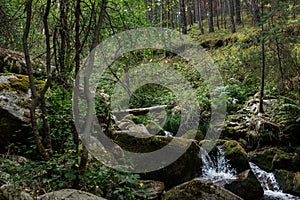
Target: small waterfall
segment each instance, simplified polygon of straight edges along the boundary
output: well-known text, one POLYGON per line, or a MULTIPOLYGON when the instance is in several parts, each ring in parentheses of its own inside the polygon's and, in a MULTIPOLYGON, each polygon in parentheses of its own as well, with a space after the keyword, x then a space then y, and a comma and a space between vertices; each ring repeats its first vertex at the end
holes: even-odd
POLYGON ((221 185, 229 181, 235 180, 237 179, 236 174, 237 176, 236 170, 232 168, 225 157, 224 152, 219 145, 218 147, 217 145, 217 154, 215 157, 211 157, 202 147, 201 150, 201 158, 203 163, 202 170, 202 178, 208 180, 209 180, 215 183, 220 183, 221 185))
POLYGON ((284 193, 282 191, 280 188, 279 184, 277 182, 275 177, 273 173, 269 173, 264 171, 258 167, 258 166, 253 163, 250 162, 250 166, 253 172, 256 176, 257 178, 260 182, 264 190, 264 199, 269 200, 300 200, 300 198, 299 197, 284 193))

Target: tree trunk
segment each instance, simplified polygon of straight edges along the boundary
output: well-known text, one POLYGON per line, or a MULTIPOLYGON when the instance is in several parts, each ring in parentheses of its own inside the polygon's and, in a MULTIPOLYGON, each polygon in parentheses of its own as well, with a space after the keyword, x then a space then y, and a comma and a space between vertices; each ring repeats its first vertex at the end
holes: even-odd
POLYGON ((23 34, 23 44, 25 60, 28 72, 29 79, 31 92, 32 94, 32 101, 30 110, 31 122, 34 136, 36 145, 39 152, 44 160, 49 160, 50 158, 49 154, 45 149, 45 148, 42 143, 38 129, 38 125, 36 119, 36 108, 38 104, 39 100, 39 97, 34 83, 34 79, 32 66, 28 47, 28 38, 31 24, 32 12, 32 0, 27 0, 25 6, 26 18, 26 22, 23 34))
POLYGON ((260 18, 259 13, 258 0, 252 0, 252 8, 253 20, 253 24, 254 26, 258 26, 259 24, 260 18))
POLYGON ((186 17, 185 4, 185 0, 180 0, 180 10, 181 24, 182 34, 187 34, 187 21, 186 17))
POLYGON ((208 22, 209 26, 209 30, 210 34, 212 32, 214 32, 214 28, 213 15, 213 0, 209 0, 208 2, 209 10, 209 18, 208 22))
POLYGON ((230 17, 231 28, 231 32, 234 33, 236 32, 236 29, 234 19, 234 8, 233 1, 231 0, 227 0, 228 4, 229 11, 230 17))
MULTIPOLYGON (((262 23, 261 26, 262 37, 261 42, 262 61, 261 72, 261 84, 260 91, 259 104, 259 108, 258 112, 260 113, 264 113, 263 104, 264 93, 265 79, 265 40, 264 27, 264 23, 262 23)), ((262 5, 262 16, 264 13, 263 5, 262 5)))
POLYGON ((201 32, 201 34, 204 34, 203 22, 202 19, 203 21, 202 16, 202 11, 203 13, 202 8, 202 0, 197 0, 198 4, 198 9, 199 23, 199 28, 201 32))
POLYGON ((242 22, 241 17, 241 6, 240 2, 241 4, 240 0, 235 0, 235 6, 236 4, 235 10, 236 22, 239 26, 242 22))

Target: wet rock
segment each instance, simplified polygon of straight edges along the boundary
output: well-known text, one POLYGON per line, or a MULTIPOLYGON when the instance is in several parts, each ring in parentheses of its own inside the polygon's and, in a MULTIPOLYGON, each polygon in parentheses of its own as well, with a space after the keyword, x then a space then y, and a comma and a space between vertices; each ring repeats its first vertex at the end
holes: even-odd
POLYGON ((279 185, 283 192, 289 193, 300 196, 300 172, 295 172, 279 169, 280 170, 275 170, 275 172, 274 174, 279 185))
POLYGON ((274 170, 277 169, 283 169, 293 171, 298 171, 300 168, 300 159, 298 153, 288 153, 276 147, 264 147, 266 148, 259 149, 249 153, 250 161, 254 163, 262 169, 269 172, 274 170), (288 165, 286 164, 289 163, 288 165))
POLYGON ((214 185, 212 182, 197 178, 190 181, 177 186, 168 191, 164 194, 164 200, 180 200, 184 199, 195 200, 229 200, 227 199, 234 200, 242 200, 242 198, 241 198, 229 191, 221 187, 214 185))
POLYGON ((57 199, 72 200, 82 200, 80 199, 89 200, 105 200, 104 198, 100 197, 97 196, 86 192, 73 189, 65 189, 57 191, 48 193, 37 198, 39 200, 53 200, 57 199))
POLYGON ((230 191, 246 200, 260 199, 263 195, 264 191, 256 177, 252 171, 249 171, 249 172, 246 177, 242 178, 244 179, 239 179, 229 184, 225 184, 225 186, 224 187, 230 191))

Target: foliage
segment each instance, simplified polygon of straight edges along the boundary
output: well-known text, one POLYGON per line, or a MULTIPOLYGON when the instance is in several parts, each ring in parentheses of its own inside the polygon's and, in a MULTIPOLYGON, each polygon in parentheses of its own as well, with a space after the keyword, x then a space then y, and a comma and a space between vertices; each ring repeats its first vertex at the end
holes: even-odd
POLYGON ((300 128, 300 94, 296 92, 292 92, 288 94, 290 95, 285 96, 281 96, 281 99, 283 102, 279 108, 278 116, 279 120, 284 122, 288 125, 284 128, 287 130, 297 130, 297 128, 300 128))
MULTIPOLYGON (((19 163, 8 158, 0 157, 0 164, 2 171, 11 174, 8 181, 12 181, 18 185, 24 188, 34 196, 42 195, 44 193, 66 188, 71 188, 74 180, 76 179, 76 168, 72 167, 76 159, 77 156, 74 151, 67 151, 62 154, 56 154, 48 161, 29 162, 19 163)), ((79 189, 110 199, 118 199, 122 198, 127 199, 137 199, 136 192, 147 195, 146 191, 138 183, 138 175, 127 173, 121 173, 110 168, 106 168, 97 161, 91 161, 88 168, 85 173, 80 175, 81 180, 79 189)))

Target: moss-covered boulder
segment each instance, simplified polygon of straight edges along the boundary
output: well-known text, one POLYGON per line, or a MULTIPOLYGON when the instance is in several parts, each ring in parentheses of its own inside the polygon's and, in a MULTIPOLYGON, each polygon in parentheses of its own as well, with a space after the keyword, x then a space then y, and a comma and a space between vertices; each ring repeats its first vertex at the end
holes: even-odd
MULTIPOLYGON (((135 136, 134 132, 129 134, 120 132, 115 132, 115 143, 119 145, 124 151, 133 152, 135 156, 139 159, 139 156, 149 155, 149 157, 141 157, 134 168, 143 169, 143 172, 140 174, 143 179, 162 181, 167 189, 190 180, 196 176, 200 170, 201 162, 199 155, 200 150, 198 146, 197 141, 183 138, 175 137, 157 136, 149 134, 148 137, 139 137, 139 135, 135 136), (157 170, 155 172, 151 169, 157 170)), ((129 159, 131 158, 125 160, 133 160, 137 158, 129 159)))
MULTIPOLYGON (((12 143, 12 142, 16 143, 20 142, 23 143, 28 137, 31 133, 30 115, 31 95, 29 89, 29 81, 27 75, 13 74, 0 74, 0 138, 0 151, 1 153, 5 152, 8 145, 12 143)), ((36 84, 39 88, 43 86, 44 82, 42 81, 37 81, 36 84)))
POLYGON ((12 184, 5 184, 0 187, 0 199, 3 200, 33 200, 33 198, 27 193, 23 191, 22 190, 21 188, 12 184))
POLYGON ((164 194, 164 200, 181 200, 185 199, 192 200, 229 200, 227 199, 234 200, 242 200, 242 198, 241 198, 229 191, 221 187, 214 185, 212 182, 200 179, 197 178, 190 181, 177 186, 168 191, 164 194))
POLYGON ((283 169, 293 171, 298 171, 300 168, 300 159, 298 153, 290 153, 286 152, 283 150, 276 147, 267 147, 253 151, 249 153, 250 161, 254 163, 262 169, 269 172, 274 170, 277 169, 283 169))
POLYGON ((285 170, 279 169, 280 170, 275 170, 275 172, 274 174, 279 185, 283 192, 294 194, 300 196, 300 172, 293 172, 285 170))

